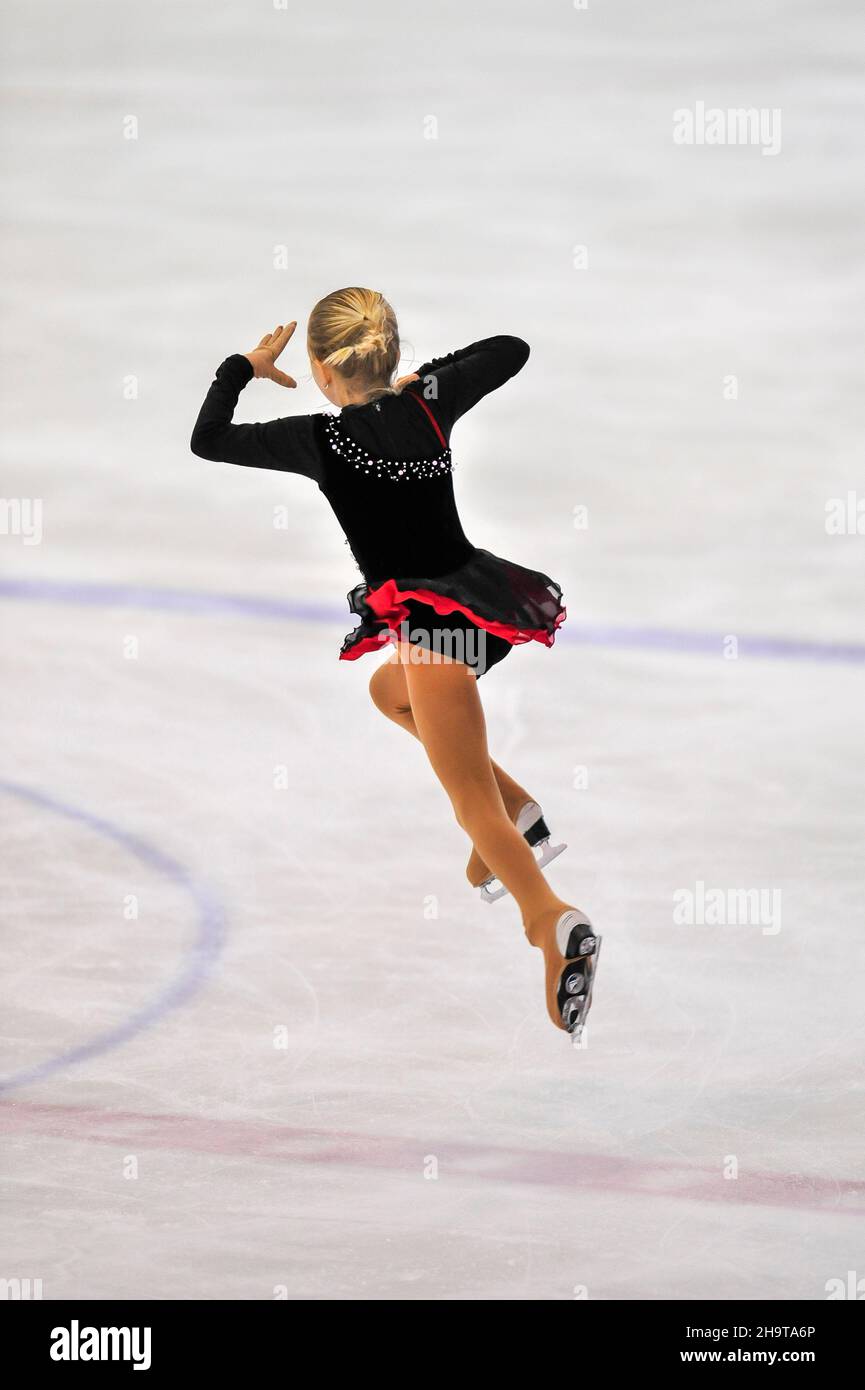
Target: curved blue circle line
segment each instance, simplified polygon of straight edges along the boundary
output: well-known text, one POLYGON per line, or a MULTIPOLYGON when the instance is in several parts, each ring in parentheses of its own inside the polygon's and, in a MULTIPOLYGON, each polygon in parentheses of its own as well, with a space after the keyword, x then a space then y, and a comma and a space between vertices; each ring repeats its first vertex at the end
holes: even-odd
MULTIPOLYGON (((245 595, 98 582, 14 579, 0 580, 0 597, 34 602, 63 603, 85 606, 137 608, 159 611, 211 614, 232 614, 269 620, 342 624, 350 616, 344 608, 331 604, 245 595)), ((558 632, 556 641, 622 649, 638 649, 669 652, 674 654, 723 656, 730 636, 736 637, 738 656, 799 662, 865 664, 865 644, 742 634, 727 634, 627 625, 591 623, 572 618, 558 632)))
POLYGON ((16 782, 0 779, 0 792, 83 825, 126 850, 142 863, 176 885, 192 898, 198 913, 197 933, 176 974, 154 997, 116 1026, 75 1047, 0 1079, 0 1094, 43 1080, 55 1072, 117 1048, 150 1027, 197 992, 218 958, 224 941, 226 924, 224 910, 209 888, 180 863, 162 850, 105 818, 16 782))

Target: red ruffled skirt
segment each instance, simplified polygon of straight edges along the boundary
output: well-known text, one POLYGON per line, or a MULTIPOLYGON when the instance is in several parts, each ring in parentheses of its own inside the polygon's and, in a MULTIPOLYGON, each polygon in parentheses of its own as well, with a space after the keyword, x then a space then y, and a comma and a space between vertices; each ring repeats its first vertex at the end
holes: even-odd
POLYGON ((345 637, 339 659, 354 660, 370 651, 378 651, 395 636, 437 650, 436 641, 449 634, 456 647, 457 657, 476 667, 478 674, 503 657, 514 646, 534 640, 552 647, 557 630, 566 617, 560 586, 546 575, 477 549, 465 564, 453 571, 436 577, 390 578, 376 585, 361 584, 348 594, 349 610, 360 617, 360 623, 345 637), (486 659, 460 655, 459 646, 473 633, 483 635, 478 643, 486 659), (435 622, 422 620, 434 615, 435 622))

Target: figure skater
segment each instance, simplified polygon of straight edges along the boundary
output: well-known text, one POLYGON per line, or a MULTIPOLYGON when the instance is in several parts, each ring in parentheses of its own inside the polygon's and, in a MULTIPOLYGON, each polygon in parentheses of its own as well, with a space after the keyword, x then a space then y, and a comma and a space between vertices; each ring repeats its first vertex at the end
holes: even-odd
POLYGON ((361 619, 344 641, 340 659, 352 660, 390 644, 393 652, 374 672, 369 686, 373 702, 389 719, 419 739, 473 847, 467 875, 489 902, 508 891, 518 903, 528 941, 544 953, 547 1010, 554 1024, 578 1038, 588 1015, 601 939, 585 914, 555 895, 541 869, 564 846, 553 848, 538 804, 489 755, 477 679, 521 643, 534 640, 550 646, 565 615, 560 588, 553 580, 471 545, 461 526, 453 493, 450 436, 455 420, 524 367, 530 348, 519 337, 494 336, 434 360, 394 382, 400 351, 397 320, 382 294, 356 287, 333 292, 317 303, 308 320, 307 345, 313 380, 339 414, 319 413, 238 426, 231 422, 240 391, 254 375, 293 389, 297 382, 276 366, 297 325, 279 325, 250 352, 228 356, 219 367, 202 406, 191 439, 192 452, 205 459, 301 474, 316 482, 339 521, 364 580, 348 595, 350 610, 361 619))

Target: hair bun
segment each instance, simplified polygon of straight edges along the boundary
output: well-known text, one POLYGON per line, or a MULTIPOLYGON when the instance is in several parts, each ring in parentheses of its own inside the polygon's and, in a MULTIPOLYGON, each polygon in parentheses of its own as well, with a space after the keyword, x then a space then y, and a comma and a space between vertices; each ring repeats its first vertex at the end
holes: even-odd
POLYGON ((315 306, 309 320, 308 343, 312 355, 328 365, 340 368, 347 377, 361 377, 381 389, 386 389, 399 361, 399 332, 393 309, 381 293, 360 287, 352 287, 329 294, 315 306))
POLYGON ((392 334, 387 333, 383 325, 372 329, 355 345, 355 351, 360 355, 364 356, 376 351, 387 352, 392 334))

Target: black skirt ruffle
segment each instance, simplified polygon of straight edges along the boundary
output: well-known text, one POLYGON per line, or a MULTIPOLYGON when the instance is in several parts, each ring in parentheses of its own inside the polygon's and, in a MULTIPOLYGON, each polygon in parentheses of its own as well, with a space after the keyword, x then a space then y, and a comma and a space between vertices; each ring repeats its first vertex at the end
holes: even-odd
POLYGON ((464 661, 480 674, 508 654, 512 646, 535 640, 552 647, 556 632, 566 616, 560 585, 541 572, 530 570, 483 550, 475 550, 466 563, 445 575, 400 577, 359 585, 348 594, 349 609, 362 620, 345 638, 339 659, 353 660, 397 638, 464 661))

